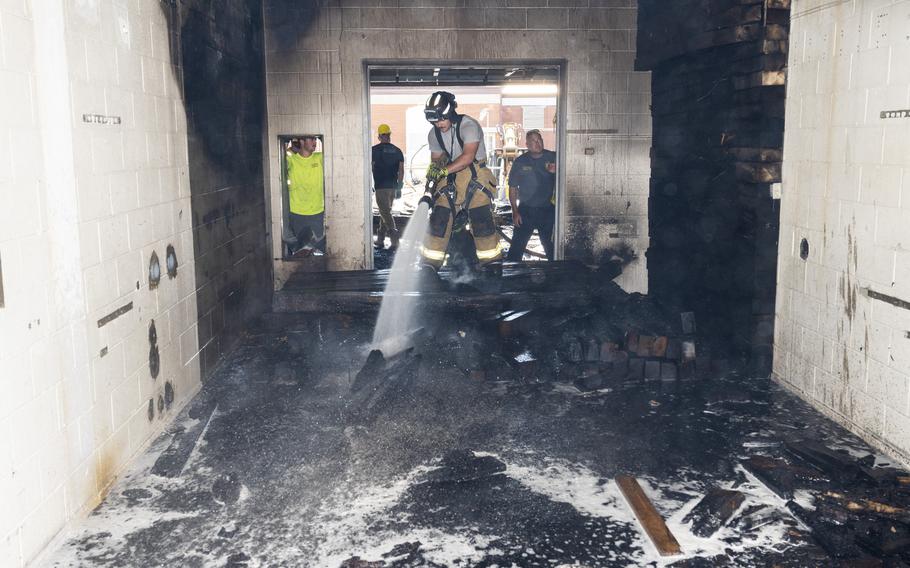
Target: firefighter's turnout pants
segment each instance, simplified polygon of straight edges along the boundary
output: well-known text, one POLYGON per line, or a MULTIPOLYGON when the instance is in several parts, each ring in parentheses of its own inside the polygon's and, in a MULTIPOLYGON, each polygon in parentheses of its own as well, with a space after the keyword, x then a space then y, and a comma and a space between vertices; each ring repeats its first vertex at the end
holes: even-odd
POLYGON ((478 260, 481 265, 501 259, 502 251, 495 225, 490 195, 495 195, 496 181, 493 173, 482 164, 475 162, 473 166, 457 172, 447 180, 451 185, 454 176, 455 194, 454 202, 442 190, 437 197, 430 216, 428 229, 421 252, 425 263, 440 269, 444 261, 447 247, 452 233, 455 216, 467 207, 471 235, 474 240, 478 260))

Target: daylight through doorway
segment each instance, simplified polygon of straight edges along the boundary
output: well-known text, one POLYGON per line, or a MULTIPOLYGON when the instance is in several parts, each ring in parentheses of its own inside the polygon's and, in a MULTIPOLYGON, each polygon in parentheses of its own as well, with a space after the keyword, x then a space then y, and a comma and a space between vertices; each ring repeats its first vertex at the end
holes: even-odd
MULTIPOLYGON (((477 120, 483 132, 487 166, 497 179, 498 185, 493 201, 498 234, 503 248, 507 252, 512 248, 515 231, 513 204, 522 209, 521 200, 510 200, 509 181, 513 162, 528 151, 527 133, 536 132, 546 151, 545 155, 537 154, 540 170, 548 166, 550 172, 543 184, 551 193, 543 200, 544 226, 550 225, 552 249, 558 251, 558 218, 559 186, 557 173, 559 150, 559 65, 507 66, 438 66, 405 67, 385 66, 368 66, 370 121, 369 125, 371 156, 382 150, 379 129, 390 131, 388 142, 401 151, 403 182, 392 203, 391 212, 394 229, 401 233, 416 209, 417 203, 425 191, 426 171, 430 161, 429 135, 431 126, 424 117, 424 105, 433 92, 443 90, 454 94, 458 103, 458 112, 477 120)), ((370 233, 375 269, 391 266, 396 243, 382 219, 380 201, 389 201, 385 190, 376 191, 375 170, 372 166, 369 186, 371 206, 370 233)), ((528 240, 523 255, 511 254, 529 262, 547 260, 547 250, 537 229, 528 240)), ((454 244, 449 245, 450 258, 454 244)), ((533 174, 526 165, 527 175, 533 174)))

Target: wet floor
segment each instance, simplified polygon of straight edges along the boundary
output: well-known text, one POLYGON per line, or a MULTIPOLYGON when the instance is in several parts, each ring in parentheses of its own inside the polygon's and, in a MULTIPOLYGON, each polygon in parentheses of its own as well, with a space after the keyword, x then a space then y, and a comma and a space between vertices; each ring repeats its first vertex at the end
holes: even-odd
MULTIPOLYGON (((53 566, 526 566, 831 566, 833 561, 812 539, 808 528, 788 513, 784 501, 744 468, 740 460, 756 453, 780 455, 783 441, 797 437, 849 449, 854 456, 872 452, 858 440, 765 379, 737 375, 684 381, 617 381, 590 392, 552 378, 543 366, 538 375, 521 380, 488 372, 483 379, 464 371, 464 340, 474 334, 484 350, 495 351, 495 340, 463 321, 447 323, 439 317, 414 339, 418 347, 361 374, 373 325, 367 319, 335 316, 293 323, 292 318, 269 319, 251 333, 175 422, 113 487, 105 501, 50 559, 53 566), (636 476, 682 546, 682 556, 661 558, 636 522, 612 478, 622 472, 636 476), (746 498, 733 519, 710 538, 697 538, 683 519, 710 487, 737 488, 746 498)), ((811 506, 812 493, 804 490, 794 500, 811 506)))

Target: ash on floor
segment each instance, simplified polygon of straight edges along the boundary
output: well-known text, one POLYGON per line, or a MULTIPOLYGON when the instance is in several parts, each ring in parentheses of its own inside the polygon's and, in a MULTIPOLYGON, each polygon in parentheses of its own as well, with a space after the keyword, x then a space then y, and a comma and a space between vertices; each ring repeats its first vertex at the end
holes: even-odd
MULTIPOLYGON (((374 354, 366 366, 372 322, 347 316, 268 319, 252 333, 171 427, 132 465, 103 503, 50 559, 54 566, 280 566, 346 567, 462 566, 832 566, 848 559, 868 565, 899 565, 908 547, 905 478, 863 443, 769 381, 729 371, 719 376, 669 380, 603 373, 595 389, 578 380, 593 364, 574 363, 558 340, 521 343, 513 326, 504 335, 500 319, 477 316, 474 320, 433 317, 414 338, 414 348, 389 358, 374 354), (618 473, 635 475, 681 545, 682 556, 661 557, 641 530, 613 480, 618 473), (527 353, 503 367, 499 364, 520 349, 527 353), (824 464, 843 470, 837 477, 824 464)), ((538 314, 537 333, 565 321, 566 314, 538 314)))

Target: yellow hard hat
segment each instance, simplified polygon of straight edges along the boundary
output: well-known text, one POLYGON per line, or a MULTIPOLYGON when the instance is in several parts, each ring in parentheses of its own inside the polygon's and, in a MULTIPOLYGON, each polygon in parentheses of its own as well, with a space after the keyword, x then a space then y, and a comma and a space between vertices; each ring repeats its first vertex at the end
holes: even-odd
POLYGON ((389 125, 385 124, 380 124, 378 127, 378 134, 380 135, 391 134, 391 129, 389 125))

